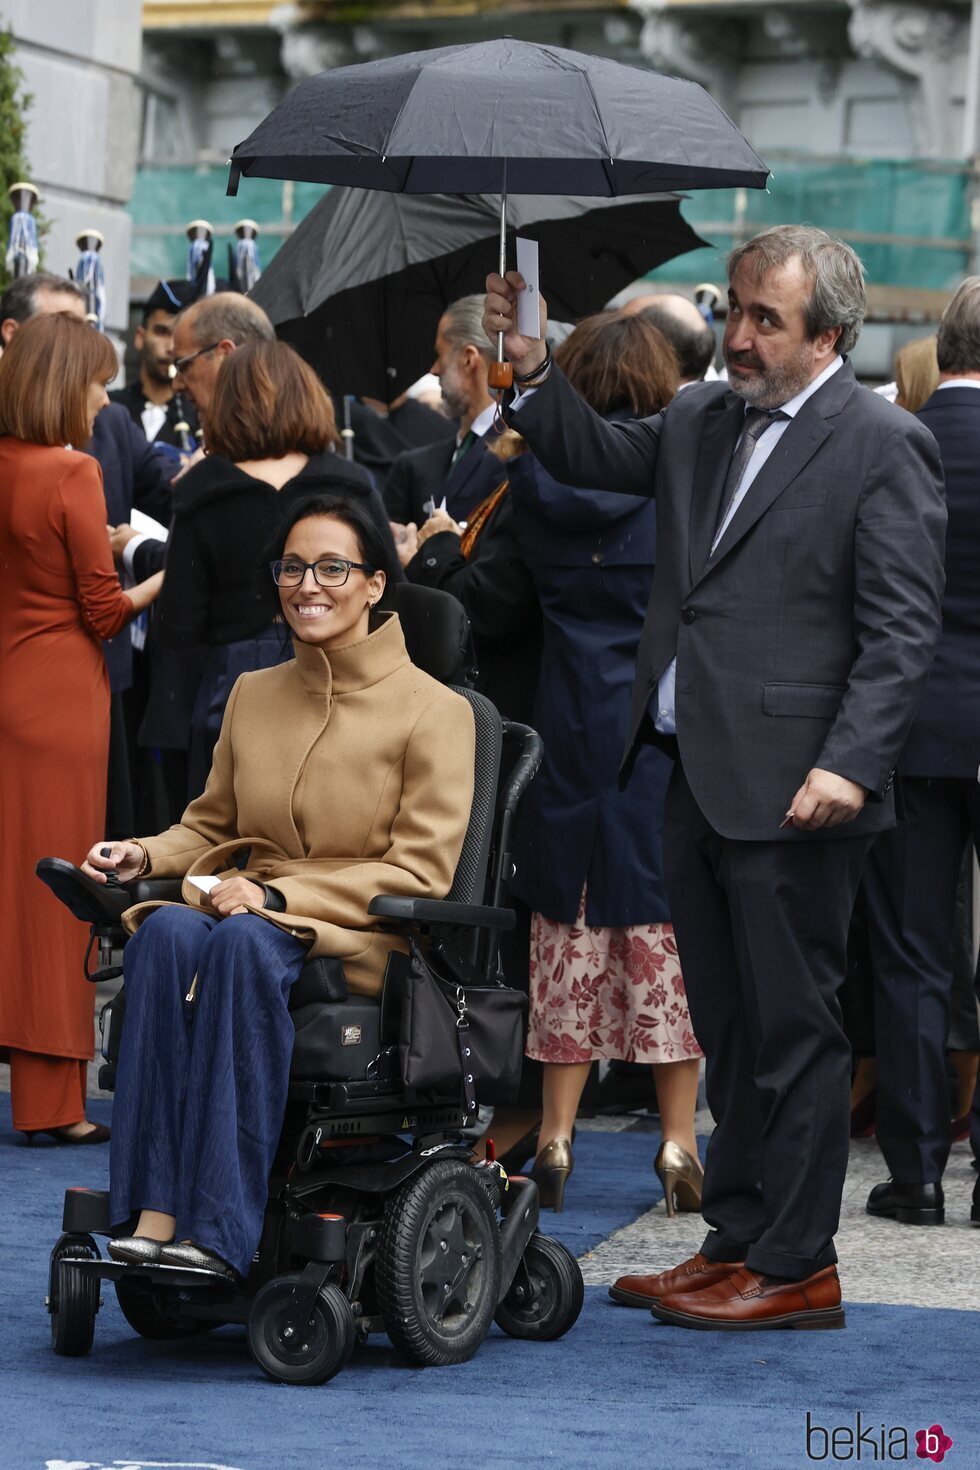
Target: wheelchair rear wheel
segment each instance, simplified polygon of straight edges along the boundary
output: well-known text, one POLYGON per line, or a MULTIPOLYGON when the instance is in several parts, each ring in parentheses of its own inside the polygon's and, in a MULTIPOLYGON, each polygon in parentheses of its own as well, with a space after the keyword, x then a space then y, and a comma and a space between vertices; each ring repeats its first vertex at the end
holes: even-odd
POLYGON ((96 1317, 100 1304, 100 1282, 96 1276, 73 1269, 69 1263, 73 1260, 98 1260, 96 1245, 79 1240, 66 1243, 58 1252, 52 1274, 51 1326, 52 1348, 56 1354, 67 1356, 83 1356, 89 1352, 93 1344, 96 1317))
POLYGON ((511 1287, 495 1312, 495 1320, 502 1330, 514 1338, 543 1341, 555 1340, 565 1334, 578 1319, 584 1300, 584 1284, 579 1264, 563 1244, 549 1237, 536 1233, 528 1243, 511 1287))
POLYGON ((375 1269, 378 1300, 387 1333, 395 1347, 413 1362, 430 1366, 443 1366, 468 1360, 475 1354, 489 1329, 499 1292, 501 1270, 498 1222, 488 1193, 472 1166, 459 1160, 437 1160, 410 1179, 387 1201, 375 1269))
POLYGON ((133 1330, 147 1340, 176 1340, 200 1335, 211 1330, 217 1323, 182 1319, 169 1311, 165 1297, 141 1284, 121 1277, 114 1282, 118 1304, 124 1317, 133 1330))
POLYGON ((325 1382, 346 1365, 352 1353, 356 1338, 355 1322, 349 1301, 337 1285, 326 1282, 320 1289, 310 1314, 302 1321, 296 1305, 296 1289, 302 1280, 298 1272, 270 1280, 255 1296, 248 1320, 248 1342, 254 1358, 266 1374, 274 1380, 295 1385, 311 1385, 325 1382))

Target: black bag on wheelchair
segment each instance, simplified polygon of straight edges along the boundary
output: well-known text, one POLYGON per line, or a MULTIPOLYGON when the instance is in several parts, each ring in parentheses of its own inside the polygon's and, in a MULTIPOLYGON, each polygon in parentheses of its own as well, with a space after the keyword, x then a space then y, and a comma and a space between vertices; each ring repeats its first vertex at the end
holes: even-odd
POLYGON ((521 1076, 526 995, 502 984, 487 985, 478 972, 457 959, 451 962, 437 950, 428 959, 413 941, 404 975, 399 1040, 399 1054, 403 1081, 410 1090, 459 1088, 465 1099, 467 1112, 475 1111, 477 1094, 481 1101, 502 1104, 514 1100, 521 1076))

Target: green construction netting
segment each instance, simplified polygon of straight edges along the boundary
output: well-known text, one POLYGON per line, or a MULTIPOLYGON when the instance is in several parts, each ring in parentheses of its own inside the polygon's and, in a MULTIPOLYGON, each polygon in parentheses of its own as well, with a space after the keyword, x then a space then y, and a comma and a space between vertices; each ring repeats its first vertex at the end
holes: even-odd
MULTIPOLYGON (((850 238, 865 262, 870 283, 887 286, 950 289, 972 268, 969 173, 961 164, 894 160, 823 159, 768 154, 772 174, 769 191, 710 191, 689 196, 683 207, 685 216, 714 246, 662 266, 654 275, 681 283, 723 279, 723 257, 733 242, 773 223, 806 221, 850 238)), ((266 226, 259 245, 266 265, 283 237, 270 228, 301 219, 325 192, 321 185, 243 179, 237 198, 226 197, 227 167, 191 167, 139 169, 130 206, 134 227, 131 271, 135 274, 183 276, 187 243, 181 228, 190 218, 205 217, 216 227, 216 273, 223 275, 234 222, 245 215, 266 226), (161 227, 173 227, 175 233, 159 233, 161 227)))

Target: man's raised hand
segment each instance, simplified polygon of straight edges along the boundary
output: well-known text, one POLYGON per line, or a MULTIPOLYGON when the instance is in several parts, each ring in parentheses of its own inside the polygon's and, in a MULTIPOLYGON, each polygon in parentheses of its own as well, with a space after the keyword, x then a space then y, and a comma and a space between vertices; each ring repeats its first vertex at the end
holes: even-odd
POLYGON ((544 362, 547 350, 545 340, 547 324, 547 307, 543 297, 539 297, 540 339, 524 337, 516 330, 516 304, 519 293, 526 286, 523 278, 517 271, 509 271, 503 279, 498 273, 491 273, 486 280, 487 295, 483 320, 484 329, 491 342, 496 345, 498 333, 504 331, 504 350, 506 358, 511 362, 517 376, 526 376, 544 362))

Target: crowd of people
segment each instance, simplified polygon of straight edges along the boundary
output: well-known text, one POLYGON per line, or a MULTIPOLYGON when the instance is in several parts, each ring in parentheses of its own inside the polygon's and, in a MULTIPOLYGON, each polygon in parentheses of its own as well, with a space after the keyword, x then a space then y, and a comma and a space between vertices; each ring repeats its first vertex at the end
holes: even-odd
POLYGON ((126 955, 127 1019, 110 1136, 115 1256, 248 1272, 284 1108, 292 1033, 287 993, 310 954, 340 961, 352 992, 376 993, 391 943, 366 913, 375 892, 444 896, 463 843, 472 792, 473 721, 466 702, 410 664, 392 595, 401 581, 452 592, 470 619, 476 688, 544 737, 545 760, 520 809, 505 973, 530 996, 521 1096, 489 1128, 506 1167, 530 1166, 545 1207, 572 1205, 575 1123, 594 1063, 607 1063, 606 1090, 657 1108, 665 1211, 703 1212, 709 1234, 697 1255, 671 1272, 620 1279, 612 1296, 682 1326, 842 1325, 834 1245, 850 1134, 875 1128, 889 1172, 866 1208, 908 1224, 943 1223, 942 1176, 952 1138, 968 1134, 980 1053, 972 924, 972 849, 980 849, 980 710, 974 664, 980 633, 972 481, 980 440, 980 277, 963 282, 934 336, 902 348, 891 394, 860 387, 849 358, 865 312, 863 269, 852 249, 816 230, 779 226, 732 252, 720 377, 715 332, 691 300, 648 295, 581 321, 558 346, 516 331, 517 275, 448 305, 434 332, 440 411, 415 400, 354 404, 353 460, 346 455, 331 394, 249 298, 224 292, 193 300, 186 282, 161 281, 142 311, 134 382, 106 394, 118 364, 73 282, 42 273, 17 280, 0 301, 0 883, 8 903, 11 958, 0 987, 0 1045, 10 1056, 14 1128, 71 1145, 110 1141, 84 1111, 93 1018, 76 923, 32 877, 38 857, 69 856, 98 880, 215 872, 247 836, 251 863, 191 906, 134 911, 126 955), (499 405, 487 387, 487 368, 501 330, 516 386, 499 405), (701 1065, 714 1127, 703 1167, 694 1130, 701 1065))

